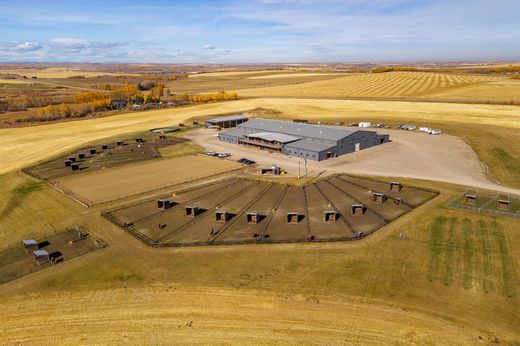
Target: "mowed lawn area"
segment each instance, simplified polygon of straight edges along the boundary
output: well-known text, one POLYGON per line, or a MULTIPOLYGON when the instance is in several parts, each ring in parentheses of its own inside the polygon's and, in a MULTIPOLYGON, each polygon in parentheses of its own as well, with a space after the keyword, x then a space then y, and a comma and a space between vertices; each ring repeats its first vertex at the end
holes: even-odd
POLYGON ((165 186, 224 172, 241 166, 234 162, 201 155, 189 155, 166 159, 160 159, 144 163, 127 165, 123 167, 104 170, 105 171, 82 174, 77 176, 60 180, 59 184, 94 203, 133 193, 138 193, 165 186))

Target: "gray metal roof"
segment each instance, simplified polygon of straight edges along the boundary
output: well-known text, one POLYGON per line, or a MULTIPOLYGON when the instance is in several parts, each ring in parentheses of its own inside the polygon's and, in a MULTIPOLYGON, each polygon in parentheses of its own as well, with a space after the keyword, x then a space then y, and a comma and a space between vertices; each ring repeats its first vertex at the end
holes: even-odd
POLYGON ((237 126, 240 128, 246 128, 270 132, 275 132, 302 137, 308 137, 326 140, 337 141, 342 139, 358 131, 359 130, 353 130, 340 127, 308 124, 259 118, 255 118, 248 121, 237 126))
POLYGON ((37 245, 38 243, 33 239, 29 239, 27 240, 23 240, 23 244, 26 245, 37 245))
POLYGON ((209 119, 206 121, 211 122, 222 122, 238 120, 246 120, 249 118, 241 114, 236 114, 234 115, 225 116, 209 119))
POLYGON ((285 145, 285 148, 290 149, 295 149, 306 150, 316 152, 321 152, 332 148, 336 146, 335 144, 328 144, 316 142, 312 142, 303 140, 298 140, 300 141, 293 142, 289 144, 285 145))
POLYGON ((239 138, 243 136, 252 133, 249 131, 242 130, 238 128, 235 128, 230 130, 224 131, 219 133, 219 138, 221 134, 222 135, 225 135, 239 138))
POLYGON ((257 138, 261 139, 265 141, 274 141, 282 143, 288 143, 300 140, 300 137, 297 137, 281 133, 265 132, 260 132, 256 133, 247 134, 244 136, 251 138, 257 138))
POLYGON ((35 254, 33 255, 38 256, 46 256, 50 254, 45 250, 36 250, 32 252, 35 254))

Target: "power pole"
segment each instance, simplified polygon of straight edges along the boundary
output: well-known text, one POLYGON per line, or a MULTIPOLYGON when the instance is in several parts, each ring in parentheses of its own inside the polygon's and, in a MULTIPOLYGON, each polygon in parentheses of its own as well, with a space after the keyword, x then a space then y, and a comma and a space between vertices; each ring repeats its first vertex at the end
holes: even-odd
POLYGON ((308 173, 307 170, 307 162, 306 158, 304 158, 305 170, 305 176, 306 178, 308 173))

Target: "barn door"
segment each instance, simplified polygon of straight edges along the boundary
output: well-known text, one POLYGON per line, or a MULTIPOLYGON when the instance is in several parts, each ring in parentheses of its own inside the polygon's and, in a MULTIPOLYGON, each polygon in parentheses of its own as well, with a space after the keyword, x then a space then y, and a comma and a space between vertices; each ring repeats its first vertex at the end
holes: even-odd
POLYGON ((360 143, 355 143, 355 151, 359 151, 360 149, 360 143))

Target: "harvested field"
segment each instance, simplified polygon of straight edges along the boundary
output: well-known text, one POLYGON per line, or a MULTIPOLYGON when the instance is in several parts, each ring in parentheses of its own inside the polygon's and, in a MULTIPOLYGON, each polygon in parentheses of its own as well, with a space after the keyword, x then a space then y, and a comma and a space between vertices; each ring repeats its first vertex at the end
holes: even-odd
POLYGON ((99 144, 81 148, 64 156, 37 165, 24 170, 27 173, 39 179, 50 179, 83 173, 96 171, 121 165, 142 161, 156 159, 162 156, 162 148, 166 148, 175 153, 173 146, 187 141, 181 138, 168 138, 160 139, 158 135, 148 137, 138 137, 143 139, 143 142, 137 143, 135 138, 128 138, 122 139, 123 143, 119 145, 115 142, 107 142, 104 150, 103 144, 99 144), (73 156, 75 161, 70 163, 77 163, 79 168, 77 171, 72 170, 70 166, 66 166, 64 162, 73 156), (83 158, 78 157, 81 152, 83 158), (95 152, 90 152, 93 148, 95 152))
POLYGON ((185 156, 167 159, 155 160, 149 162, 85 174, 59 180, 58 184, 66 189, 79 196, 90 201, 94 204, 124 196, 160 188, 167 185, 171 185, 220 173, 242 167, 236 163, 229 161, 199 155, 195 156, 185 156))
POLYGON ((176 194, 147 199, 132 205, 125 205, 103 213, 106 217, 153 246, 177 246, 223 244, 319 241, 350 240, 362 238, 435 196, 435 192, 407 186, 400 191, 394 191, 383 203, 377 203, 372 200, 372 193, 350 179, 361 182, 368 188, 381 183, 376 181, 339 175, 316 183, 312 183, 302 186, 278 184, 256 180, 228 179, 212 184, 207 184, 200 188, 195 188, 176 194), (333 221, 326 222, 324 215, 326 211, 337 211, 333 221), (158 209, 158 202, 167 198, 172 207, 158 209), (187 211, 191 206, 199 209, 195 216, 189 217, 187 211), (353 205, 362 204, 362 213, 354 213, 353 205), (248 220, 248 213, 256 214, 255 221, 248 220), (219 213, 227 213, 225 218, 217 219, 219 213), (407 204, 407 199, 415 201, 415 205, 407 204))
POLYGON ((16 246, 4 250, 0 252, 0 283, 4 283, 21 277, 42 269, 47 268, 61 262, 77 257, 106 246, 102 240, 95 240, 89 237, 86 229, 79 227, 50 235, 38 240, 36 246, 30 250, 25 249, 21 242, 16 246), (44 263, 38 264, 33 254, 33 250, 45 250, 49 255, 50 261, 44 263))
POLYGON ((476 88, 489 85, 502 85, 502 87, 490 88, 486 94, 477 94, 467 99, 484 101, 489 100, 497 100, 508 101, 513 100, 520 101, 518 94, 514 94, 515 88, 519 83, 506 77, 497 77, 477 75, 419 72, 389 72, 391 73, 368 74, 355 74, 323 81, 314 81, 290 85, 278 86, 240 90, 236 91, 242 96, 263 97, 275 96, 294 97, 325 97, 348 98, 437 98, 441 99, 445 96, 450 99, 464 100, 468 95, 465 88, 476 88), (509 90, 510 85, 514 88, 504 94, 501 90, 509 90), (492 84, 498 82, 502 84, 492 84))
POLYGON ((57 78, 67 78, 76 76, 93 77, 105 75, 116 75, 115 73, 101 72, 91 71, 87 71, 75 69, 66 69, 46 68, 44 69, 6 69, 0 70, 0 73, 15 74, 24 75, 30 78, 34 77, 39 78, 48 78, 52 79, 57 78))

